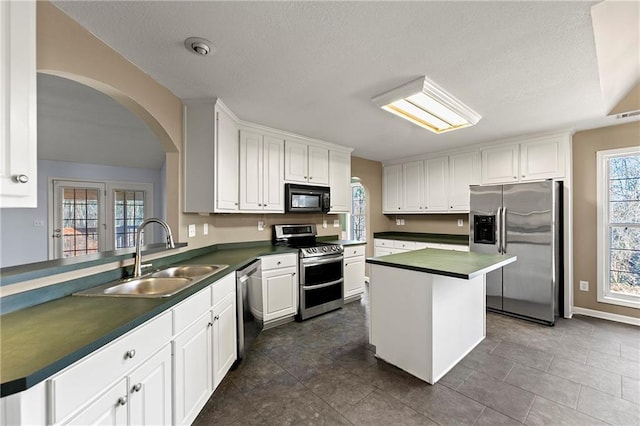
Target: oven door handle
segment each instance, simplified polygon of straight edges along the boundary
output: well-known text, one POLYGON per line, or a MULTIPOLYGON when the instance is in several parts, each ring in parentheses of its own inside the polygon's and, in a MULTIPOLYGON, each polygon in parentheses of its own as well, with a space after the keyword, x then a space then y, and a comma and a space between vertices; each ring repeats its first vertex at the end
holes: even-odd
POLYGON ((334 285, 343 282, 343 279, 339 279, 334 281, 317 285, 309 286, 301 286, 302 290, 313 290, 322 288, 334 285))
POLYGON ((341 254, 329 257, 313 258, 303 258, 303 262, 302 260, 303 265, 308 266, 313 266, 319 264, 333 263, 335 262, 342 261, 344 257, 342 254, 341 254))

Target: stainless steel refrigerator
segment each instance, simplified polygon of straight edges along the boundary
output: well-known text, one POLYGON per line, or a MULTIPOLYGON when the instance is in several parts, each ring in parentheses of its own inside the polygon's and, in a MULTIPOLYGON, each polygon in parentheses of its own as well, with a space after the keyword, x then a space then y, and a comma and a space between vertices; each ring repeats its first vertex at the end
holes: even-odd
POLYGON ((485 253, 504 253, 517 256, 517 261, 486 275, 486 309, 552 325, 559 314, 561 306, 560 293, 562 282, 562 188, 559 182, 544 181, 540 182, 487 186, 471 186, 470 205, 470 251, 485 253))

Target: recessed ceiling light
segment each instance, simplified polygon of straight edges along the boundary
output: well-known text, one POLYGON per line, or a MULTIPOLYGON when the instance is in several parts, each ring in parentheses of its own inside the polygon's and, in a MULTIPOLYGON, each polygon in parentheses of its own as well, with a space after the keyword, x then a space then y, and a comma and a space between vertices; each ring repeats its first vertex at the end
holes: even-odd
POLYGON ((373 97, 372 101, 383 109, 428 130, 438 134, 474 125, 481 119, 480 115, 426 77, 425 76, 373 97))
POLYGON ((186 39, 184 43, 187 50, 193 53, 201 56, 205 56, 209 54, 213 54, 215 51, 215 46, 213 46, 211 42, 205 39, 197 37, 191 37, 186 39))

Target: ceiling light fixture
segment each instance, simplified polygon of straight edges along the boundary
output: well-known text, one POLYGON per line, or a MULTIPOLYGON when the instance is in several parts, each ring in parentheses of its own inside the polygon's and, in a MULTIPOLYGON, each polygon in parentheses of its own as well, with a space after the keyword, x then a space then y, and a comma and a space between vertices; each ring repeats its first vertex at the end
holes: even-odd
POLYGON ((372 101, 386 111, 398 116, 437 134, 475 125, 481 119, 480 115, 426 77, 422 77, 408 83, 373 97, 372 101))
POLYGON ((215 47, 209 47, 213 46, 210 41, 197 37, 191 37, 186 39, 184 43, 187 50, 193 53, 201 56, 205 56, 211 53, 211 54, 215 51, 215 47))

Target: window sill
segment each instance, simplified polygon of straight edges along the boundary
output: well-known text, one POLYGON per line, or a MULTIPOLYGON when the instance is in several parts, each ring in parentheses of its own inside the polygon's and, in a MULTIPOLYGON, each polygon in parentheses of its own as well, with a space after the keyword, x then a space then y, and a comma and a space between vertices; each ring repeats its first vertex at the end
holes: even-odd
POLYGON ((630 298, 618 297, 611 295, 602 296, 598 295, 597 300, 598 302, 603 303, 627 307, 631 308, 640 309, 640 296, 628 296, 630 298))

